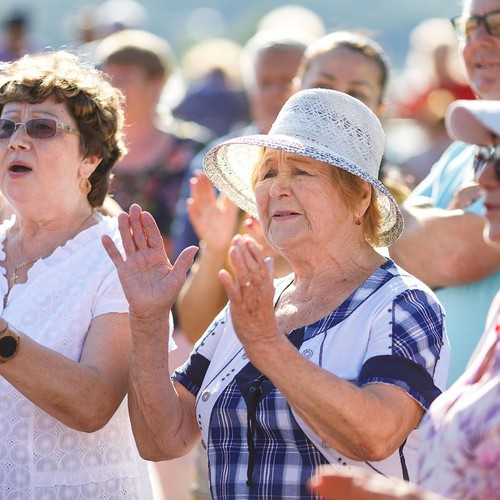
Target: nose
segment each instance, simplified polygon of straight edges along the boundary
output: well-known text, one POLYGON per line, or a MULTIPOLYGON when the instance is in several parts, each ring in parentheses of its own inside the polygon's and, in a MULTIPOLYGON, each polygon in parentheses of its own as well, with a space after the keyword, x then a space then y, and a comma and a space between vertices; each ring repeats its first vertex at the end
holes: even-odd
POLYGON ((13 133, 9 139, 9 148, 13 149, 22 148, 26 148, 29 141, 27 141, 28 135, 26 129, 26 125, 23 123, 16 123, 15 129, 13 133))
POLYGON ((269 192, 270 196, 274 198, 278 198, 289 195, 290 191, 290 176, 283 172, 279 172, 273 179, 272 183, 270 187, 269 192))

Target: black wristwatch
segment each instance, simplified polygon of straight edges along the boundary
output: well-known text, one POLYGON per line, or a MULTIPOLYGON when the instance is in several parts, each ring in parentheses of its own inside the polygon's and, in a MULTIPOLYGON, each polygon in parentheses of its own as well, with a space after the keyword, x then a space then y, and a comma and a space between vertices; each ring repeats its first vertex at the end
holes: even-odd
POLYGON ((6 362, 15 357, 18 351, 20 342, 19 336, 16 330, 7 323, 7 327, 0 333, 0 364, 6 362))

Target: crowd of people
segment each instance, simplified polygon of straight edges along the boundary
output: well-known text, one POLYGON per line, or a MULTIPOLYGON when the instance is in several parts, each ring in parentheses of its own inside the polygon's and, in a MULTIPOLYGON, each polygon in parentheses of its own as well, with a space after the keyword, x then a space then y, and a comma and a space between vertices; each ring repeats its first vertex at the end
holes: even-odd
POLYGON ((310 10, 290 6, 270 12, 244 46, 222 39, 198 44, 191 54, 191 80, 182 84, 182 65, 167 40, 148 31, 142 23, 148 13, 132 0, 124 0, 137 14, 129 18, 118 0, 108 0, 87 15, 79 47, 48 50, 27 43, 25 14, 17 11, 4 24, 12 31, 11 44, 0 52, 0 288, 3 299, 0 316, 0 477, 4 498, 90 498, 175 500, 217 498, 462 499, 497 498, 500 487, 499 301, 500 273, 500 0, 465 0, 454 19, 429 19, 414 31, 402 87, 413 72, 421 78, 411 94, 399 88, 387 53, 374 37, 359 30, 327 30, 310 10), (424 148, 401 163, 390 147, 390 124, 410 119, 428 136, 424 148))

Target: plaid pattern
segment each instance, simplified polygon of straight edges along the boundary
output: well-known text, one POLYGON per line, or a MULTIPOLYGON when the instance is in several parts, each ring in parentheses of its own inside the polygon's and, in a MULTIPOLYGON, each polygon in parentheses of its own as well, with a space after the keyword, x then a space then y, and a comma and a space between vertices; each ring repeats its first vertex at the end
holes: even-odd
MULTIPOLYGON (((307 491, 305 484, 317 466, 329 462, 299 427, 285 398, 274 388, 263 396, 257 406, 255 415, 253 485, 247 487, 247 475, 249 468, 249 449, 247 440, 248 396, 238 382, 239 373, 219 395, 211 413, 207 446, 210 466, 210 478, 213 498, 246 498, 316 498, 307 491)), ((387 323, 388 331, 384 337, 388 344, 388 350, 372 356, 388 355, 383 364, 384 372, 375 367, 360 385, 377 382, 384 382, 401 387, 425 407, 430 404, 426 397, 411 387, 414 370, 400 370, 401 364, 396 365, 397 377, 392 377, 391 368, 397 360, 407 360, 409 364, 417 363, 430 374, 428 384, 432 385, 432 377, 444 336, 442 308, 429 291, 415 289, 415 280, 411 278, 412 287, 401 293, 388 303, 387 323)), ((388 260, 336 310, 321 320, 305 327, 304 342, 320 334, 327 338, 329 331, 351 316, 372 295, 395 276, 403 277, 392 261, 388 260)), ((194 394, 198 393, 211 358, 217 348, 224 348, 224 310, 196 347, 189 361, 172 376, 194 394)), ((254 379, 260 374, 255 370, 254 379)), ((360 309, 362 316, 368 313, 360 309)), ((248 369, 248 364, 240 373, 248 369)), ((422 376, 417 379, 422 383, 422 376)))
POLYGON ((312 475, 317 466, 328 463, 324 456, 316 449, 297 424, 285 399, 276 389, 271 390, 260 402, 257 408, 254 438, 255 452, 255 466, 253 472, 253 486, 246 485, 249 455, 247 440, 247 406, 236 383, 234 381, 218 400, 211 420, 210 440, 208 446, 209 454, 211 492, 214 499, 274 499, 283 498, 290 499, 321 498, 311 494, 306 487, 306 482, 312 475))
POLYGON ((432 375, 443 343, 443 327, 444 319, 442 309, 434 300, 430 302, 430 296, 421 290, 412 289, 406 291, 395 299, 393 305, 393 328, 392 337, 393 341, 392 354, 409 359, 422 366, 432 375))

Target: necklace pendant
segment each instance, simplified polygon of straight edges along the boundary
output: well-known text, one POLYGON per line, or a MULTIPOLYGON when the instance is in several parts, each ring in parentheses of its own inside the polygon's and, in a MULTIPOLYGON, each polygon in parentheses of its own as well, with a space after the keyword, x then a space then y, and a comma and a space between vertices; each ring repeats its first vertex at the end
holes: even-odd
POLYGON ((17 274, 17 270, 14 270, 11 279, 10 277, 10 281, 12 285, 16 284, 19 278, 19 275, 17 274))

